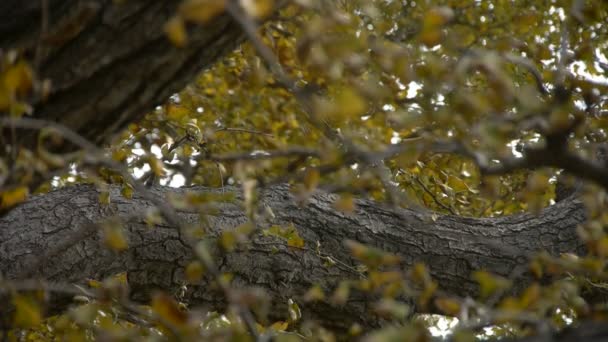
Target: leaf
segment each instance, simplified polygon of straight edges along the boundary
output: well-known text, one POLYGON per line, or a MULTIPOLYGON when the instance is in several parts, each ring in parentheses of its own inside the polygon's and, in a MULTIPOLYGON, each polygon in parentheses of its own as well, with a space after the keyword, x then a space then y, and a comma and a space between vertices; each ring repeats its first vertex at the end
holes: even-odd
POLYGON ((303 239, 295 232, 295 233, 289 236, 287 240, 287 245, 291 247, 299 248, 303 248, 305 245, 305 243, 303 239))
POLYGON ((355 206, 354 197, 350 194, 343 194, 345 195, 341 195, 334 203, 334 206, 337 210, 347 214, 352 214, 355 210, 355 206))
POLYGON ((339 94, 336 98, 336 105, 340 116, 344 118, 350 119, 355 117, 359 117, 367 111, 367 103, 364 99, 358 92, 351 88, 344 88, 339 94))
POLYGON ((473 279, 479 283, 480 287, 480 298, 487 298, 491 295, 498 291, 507 289, 511 286, 511 282, 506 278, 491 274, 485 271, 475 271, 473 274, 473 279))
POLYGON ((177 47, 183 47, 187 45, 188 39, 188 35, 186 29, 185 24, 181 16, 174 16, 165 24, 164 29, 165 32, 170 41, 177 47))
POLYGON ((153 172, 157 177, 161 177, 163 176, 165 172, 163 166, 164 166, 162 160, 159 159, 153 156, 149 156, 149 164, 153 172))
POLYGON ((223 12, 225 8, 226 0, 184 0, 180 5, 178 11, 179 15, 186 20, 189 21, 205 24, 223 12))
POLYGON ((111 199, 109 190, 104 190, 99 193, 98 197, 100 204, 106 205, 110 204, 111 199))
POLYGON ((128 243, 126 235, 121 223, 116 220, 112 220, 102 224, 103 228, 104 238, 104 244, 113 251, 120 252, 128 249, 128 243))
POLYGON ((199 261, 193 261, 188 264, 185 270, 185 272, 186 278, 189 283, 194 284, 199 283, 202 278, 205 272, 203 264, 199 261))
POLYGON ((416 263, 413 267, 411 271, 412 280, 417 283, 420 284, 425 284, 431 282, 431 276, 429 271, 425 264, 421 263, 416 263))
POLYGON ((13 298, 13 305, 15 306, 14 323, 16 327, 24 328, 28 328, 40 325, 42 321, 42 314, 40 304, 32 298, 33 297, 17 294, 13 298))
POLYGON ((235 248, 237 243, 237 239, 235 233, 231 231, 225 231, 221 233, 221 234, 219 242, 223 249, 229 252, 233 251, 235 248))
POLYGON ((274 0, 241 0, 240 3, 243 8, 247 14, 255 18, 262 18, 267 16, 271 14, 274 8, 274 0))
POLYGON ((302 317, 302 315, 301 310, 296 302, 290 298, 288 300, 288 312, 289 322, 293 324, 294 323, 298 322, 302 317))
POLYGON ((153 311, 162 318, 178 327, 184 326, 187 322, 188 316, 173 299, 166 294, 161 292, 157 292, 152 299, 151 306, 153 311))
POLYGON ((304 180, 303 183, 307 191, 310 192, 316 189, 318 185, 320 178, 320 174, 318 170, 316 169, 307 169, 304 176, 304 180))
POLYGON ((458 192, 464 192, 469 190, 469 188, 465 182, 461 179, 457 177, 453 176, 450 175, 447 182, 447 185, 455 191, 458 192))
POLYGON ((121 189, 121 195, 127 199, 132 199, 134 190, 130 185, 126 184, 124 184, 121 189))
POLYGON ((286 240, 288 246, 298 248, 303 248, 305 245, 305 241, 300 237, 298 232, 294 225, 292 223, 287 227, 283 227, 276 225, 274 225, 267 229, 263 231, 263 234, 267 236, 275 236, 286 240))
POLYGON ((376 248, 364 245, 352 240, 348 240, 344 242, 347 248, 349 248, 351 254, 359 261, 371 269, 375 269, 381 266, 387 266, 394 265, 398 264, 401 260, 399 256, 389 253, 387 253, 376 248))
POLYGON ((350 282, 346 281, 341 281, 331 297, 331 302, 335 305, 344 305, 347 301, 349 297, 350 293, 350 286, 351 288, 350 282))
POLYGON ((29 93, 33 86, 34 77, 34 73, 32 69, 28 63, 24 61, 20 61, 15 64, 9 67, 5 72, 3 76, 3 83, 7 90, 11 94, 15 94, 19 96, 24 96, 29 93))
POLYGON ((454 16, 454 12, 448 7, 436 7, 427 12, 423 20, 422 29, 420 35, 420 40, 428 47, 432 47, 438 44, 440 44, 443 38, 443 34, 441 30, 442 26, 451 21, 454 16))
MULTIPOLYGON (((172 104, 171 104, 167 106, 166 112, 166 116, 170 119, 174 121, 180 121, 185 118, 189 118, 191 113, 190 112, 186 107, 172 104)), ((197 125, 195 129, 198 129, 197 125)))
POLYGON ((392 299, 382 299, 374 305, 374 312, 378 315, 382 317, 387 319, 391 319, 402 320, 406 318, 410 312, 410 308, 408 305, 399 302, 392 299))
POLYGON ((439 298, 435 299, 434 303, 436 307, 440 309, 441 311, 447 315, 452 316, 457 316, 460 312, 460 304, 458 300, 451 298, 447 298, 443 297, 445 298, 439 298))
POLYGON ((288 328, 289 324, 290 323, 282 321, 278 321, 274 323, 268 328, 278 332, 282 332, 286 330, 288 328))
POLYGON ((29 189, 25 186, 19 186, 14 188, 4 191, 0 193, 0 210, 10 208, 26 200, 29 194, 29 189))
POLYGON ((315 284, 308 290, 304 296, 304 301, 308 302, 321 301, 325 299, 325 295, 323 290, 320 286, 315 284))

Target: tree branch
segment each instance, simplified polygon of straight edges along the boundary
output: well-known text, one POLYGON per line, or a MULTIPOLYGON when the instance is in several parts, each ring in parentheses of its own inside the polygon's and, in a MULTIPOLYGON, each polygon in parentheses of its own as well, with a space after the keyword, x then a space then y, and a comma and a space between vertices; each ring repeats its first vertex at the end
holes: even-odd
MULTIPOLYGON (((335 196, 320 192, 311 197, 307 205, 301 207, 296 204, 287 186, 277 186, 264 189, 260 202, 272 208, 275 217, 262 225, 294 226, 305 242, 305 248, 290 248, 284 240, 272 236, 254 235, 250 244, 225 255, 217 244, 209 244, 211 253, 220 261, 218 272, 233 274, 232 288, 251 286, 263 288, 273 300, 272 318, 281 320, 289 298, 300 304, 306 318, 318 319, 341 330, 348 329, 353 321, 368 326, 378 325, 378 318, 366 311, 371 299, 367 295, 354 293, 343 306, 303 301, 304 295, 312 285, 319 285, 325 293, 331 293, 341 280, 353 278, 352 271, 357 265, 342 242, 352 240, 396 254, 401 260, 397 270, 405 271, 415 262, 423 262, 428 265, 443 291, 459 296, 475 296, 478 286, 470 277, 471 271, 483 269, 508 277, 514 268, 526 265, 528 258, 542 248, 553 254, 580 251, 582 247, 574 228, 585 219, 583 205, 572 197, 547 208, 537 217, 528 214, 490 219, 478 219, 439 215, 412 210, 384 208, 377 202, 361 200, 356 202, 357 210, 353 215, 345 215, 332 208, 335 196), (341 262, 333 266, 327 265, 327 258, 341 262)), ((184 267, 195 258, 190 247, 182 241, 177 228, 165 222, 150 228, 145 218, 133 213, 144 213, 151 208, 151 202, 137 194, 130 200, 121 197, 119 187, 110 187, 112 203, 108 206, 101 205, 94 187, 85 185, 61 189, 42 196, 37 196, 0 218, 0 272, 8 279, 18 280, 19 274, 34 267, 32 274, 50 281, 81 284, 87 278, 100 279, 123 271, 127 272, 134 300, 145 302, 153 289, 175 291, 185 284, 184 267), (122 253, 111 252, 102 246, 102 238, 99 232, 65 248, 62 253, 45 260, 38 268, 36 260, 88 224, 101 221, 109 217, 119 217, 125 220, 130 248, 122 253)), ((240 203, 217 203, 206 219, 205 227, 208 238, 216 237, 248 221, 240 203)), ((186 302, 215 309, 225 309, 226 300, 213 289, 211 277, 188 287, 184 298, 186 302)), ((159 198, 191 191, 209 193, 221 191, 201 188, 175 189, 157 187, 149 190, 159 198)), ((190 224, 201 225, 198 213, 181 212, 180 219, 190 224)), ((525 286, 530 277, 527 273, 514 281, 520 286, 525 286)))

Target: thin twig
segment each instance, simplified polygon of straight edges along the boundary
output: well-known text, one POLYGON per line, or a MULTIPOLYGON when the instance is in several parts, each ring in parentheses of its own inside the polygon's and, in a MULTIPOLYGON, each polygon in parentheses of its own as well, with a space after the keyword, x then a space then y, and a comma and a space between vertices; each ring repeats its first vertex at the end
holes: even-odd
POLYGON ((414 177, 414 178, 419 185, 434 201, 434 202, 442 208, 448 211, 453 215, 457 215, 457 213, 449 206, 441 202, 436 196, 418 177, 414 177))
POLYGON ((291 147, 283 150, 265 151, 254 152, 234 153, 208 156, 202 155, 196 158, 196 160, 209 160, 219 162, 244 161, 245 160, 261 160, 290 157, 313 157, 320 158, 320 153, 316 150, 303 147, 291 147))
POLYGON ((215 132, 228 132, 247 133, 261 135, 269 137, 274 137, 274 135, 272 134, 259 131, 251 129, 237 128, 223 127, 225 128, 220 128, 215 130, 215 132))
MULTIPOLYGON (((158 197, 144 185, 135 179, 121 163, 106 157, 104 151, 100 149, 92 143, 69 128, 61 124, 45 120, 26 118, 0 118, 0 126, 13 125, 16 127, 39 130, 45 128, 52 128, 64 136, 64 138, 85 150, 85 155, 92 165, 96 163, 116 170, 123 178, 134 190, 138 194, 156 206, 162 216, 168 224, 178 229, 179 235, 183 242, 192 249, 193 253, 205 267, 208 273, 217 281, 218 285, 226 297, 230 298, 230 288, 229 284, 221 280, 221 273, 213 261, 208 258, 203 257, 196 250, 202 248, 206 250, 203 253, 210 255, 205 248, 200 246, 188 232, 187 227, 175 209, 169 205, 167 201, 158 197)), ((246 324, 249 331, 257 340, 258 336, 256 328, 246 324)), ((249 310, 246 308, 241 308, 241 310, 249 310)))

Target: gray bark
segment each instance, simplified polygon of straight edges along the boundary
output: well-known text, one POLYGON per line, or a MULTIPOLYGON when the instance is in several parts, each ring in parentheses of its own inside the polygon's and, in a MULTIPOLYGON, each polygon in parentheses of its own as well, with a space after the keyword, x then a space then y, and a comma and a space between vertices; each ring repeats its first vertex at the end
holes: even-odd
MULTIPOLYGON (((372 327, 377 324, 376 318, 369 313, 368 301, 357 293, 343 306, 304 303, 301 296, 314 284, 319 284, 329 294, 343 279, 356 279, 360 276, 353 269, 357 265, 344 245, 345 240, 350 239, 397 254, 403 260, 398 269, 405 270, 415 262, 423 262, 428 265, 443 290, 459 296, 475 295, 476 286, 469 276, 472 271, 483 269, 505 276, 518 274, 517 282, 524 287, 530 276, 513 271, 528 262, 528 257, 541 249, 553 254, 578 251, 581 247, 575 231, 576 225, 584 220, 584 208, 577 199, 569 198, 547 208, 538 217, 527 214, 491 219, 477 219, 452 216, 434 216, 429 213, 406 209, 390 209, 372 201, 357 201, 357 211, 351 215, 342 214, 332 208, 332 194, 318 193, 304 206, 297 206, 286 185, 265 189, 261 202, 271 207, 276 216, 269 224, 294 225, 306 243, 305 249, 289 248, 285 242, 273 237, 254 236, 251 243, 232 253, 224 254, 213 248, 222 271, 233 273, 236 287, 250 286, 261 287, 272 297, 274 318, 285 319, 287 299, 291 298, 301 305, 306 316, 341 329, 348 328, 353 321, 372 327), (340 262, 333 266, 326 266, 322 256, 328 256, 340 262), (319 256, 316 250, 317 241, 321 243, 319 256)), ((121 197, 118 188, 112 187, 112 205, 100 205, 97 192, 93 186, 81 185, 61 189, 42 196, 37 196, 14 209, 0 220, 0 270, 5 278, 14 279, 30 275, 53 281, 81 283, 87 278, 100 279, 120 272, 127 271, 133 299, 143 302, 154 288, 177 293, 184 281, 183 267, 194 258, 174 227, 161 224, 151 228, 145 224, 142 215, 152 204, 136 196, 129 200, 121 197), (122 253, 115 253, 102 246, 100 233, 93 228, 85 239, 80 238, 93 223, 120 216, 126 223, 131 248, 122 253)), ((247 220, 239 203, 219 203, 216 214, 209 218, 208 235, 216 237, 221 231, 230 230, 247 220)), ((213 291, 207 281, 189 287, 183 299, 193 304, 217 309, 225 306, 223 296, 213 291)), ((200 188, 182 189, 156 188, 157 196, 164 196, 170 192, 197 191, 218 191, 200 188)), ((192 213, 180 213, 187 222, 197 224, 199 215, 192 213)))
MULTIPOLYGON (((508 276, 536 250, 545 249, 554 254, 581 249, 574 229, 584 218, 584 210, 579 202, 571 197, 544 210, 539 216, 519 215, 496 219, 475 219, 432 215, 411 210, 391 210, 370 201, 359 201, 356 215, 347 216, 332 210, 330 195, 318 193, 306 207, 297 207, 284 186, 266 190, 263 199, 277 215, 274 224, 294 224, 306 242, 306 249, 290 249, 283 242, 271 237, 256 237, 248 247, 226 255, 217 252, 222 271, 234 273, 234 285, 262 287, 272 296, 276 317, 284 320, 286 299, 293 298, 303 307, 304 314, 336 328, 345 328, 355 321, 368 326, 376 324, 364 297, 355 294, 344 306, 336 307, 326 304, 304 304, 300 296, 314 283, 329 292, 339 280, 359 276, 346 265, 355 266, 343 243, 348 238, 398 254, 402 259, 401 270, 418 261, 426 262, 444 290, 459 295, 473 295, 476 287, 469 277, 471 270, 484 269, 508 276), (328 267, 315 250, 318 240, 323 254, 341 262, 328 267)), ((17 49, 34 62, 39 78, 52 80, 52 90, 47 99, 33 98, 34 117, 58 121, 97 143, 107 142, 118 131, 185 86, 197 73, 234 48, 243 38, 239 28, 225 16, 220 16, 204 27, 190 27, 189 45, 181 49, 171 46, 163 31, 163 25, 175 11, 179 0, 132 0, 117 2, 110 0, 48 0, 47 29, 42 29, 43 1, 1 0, 0 5, 0 51, 17 49)), ((177 292, 183 281, 183 268, 192 258, 191 252, 181 241, 175 228, 165 225, 148 228, 140 215, 152 205, 141 198, 123 199, 113 187, 113 204, 108 207, 99 204, 97 191, 89 186, 76 186, 35 197, 0 218, 0 273, 11 280, 31 275, 53 281, 80 283, 89 278, 99 279, 127 270, 134 300, 144 300, 154 288, 177 292), (95 223, 117 215, 126 221, 131 248, 123 253, 114 253, 103 247, 95 223)), ((216 235, 246 220, 241 207, 224 203, 210 221, 209 234, 216 235)), ((188 288, 184 300, 211 308, 224 308, 223 297, 212 291, 206 281, 188 288)), ((20 136, 25 144, 35 143, 31 132, 20 136)), ((183 213, 185 219, 196 223, 198 215, 183 213)), ((157 193, 163 195, 169 191, 184 191, 158 188, 157 193)), ((527 278, 525 273, 520 280, 523 286, 527 278)))
MULTIPOLYGON (((48 0, 47 29, 42 31, 42 1, 4 0, 0 2, 0 51, 17 50, 34 62, 40 78, 52 80, 52 90, 47 100, 31 99, 34 109, 34 117, 57 121, 71 128, 90 140, 98 143, 107 142, 111 136, 129 123, 138 120, 149 110, 183 88, 203 69, 235 48, 244 39, 240 29, 227 15, 221 15, 203 27, 195 26, 190 28, 188 45, 179 49, 169 42, 163 30, 164 25, 171 16, 175 14, 180 1, 170 0, 132 0, 119 2, 111 0, 48 0)), ((22 136, 24 143, 31 142, 31 136, 22 136)))

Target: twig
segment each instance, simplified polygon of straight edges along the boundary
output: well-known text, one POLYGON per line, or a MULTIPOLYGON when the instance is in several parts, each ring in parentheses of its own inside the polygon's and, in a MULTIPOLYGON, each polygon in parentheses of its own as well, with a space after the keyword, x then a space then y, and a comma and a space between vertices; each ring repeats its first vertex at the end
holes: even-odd
POLYGON ((298 86, 298 82, 289 76, 284 70, 279 60, 269 47, 262 42, 257 33, 257 28, 256 24, 243 10, 236 1, 227 1, 226 10, 241 27, 262 60, 273 73, 278 83, 293 94, 298 101, 304 108, 304 113, 307 119, 313 126, 317 128, 329 139, 338 144, 345 154, 353 157, 357 161, 369 165, 376 176, 384 184, 389 195, 389 200, 393 203, 398 203, 397 198, 403 196, 392 184, 384 171, 380 166, 383 162, 383 160, 361 150, 353 143, 341 135, 335 130, 324 120, 315 114, 312 98, 312 92, 307 88, 298 86))
POLYGON ((247 133, 261 135, 269 137, 274 137, 274 135, 272 134, 259 131, 251 129, 237 128, 223 127, 225 128, 220 128, 215 130, 215 132, 221 132, 223 131, 228 132, 247 133))
POLYGON ((196 158, 196 160, 209 160, 219 162, 225 162, 249 160, 261 160, 277 158, 292 157, 313 157, 320 158, 320 153, 316 150, 303 147, 291 147, 283 150, 265 151, 256 152, 234 153, 208 156, 202 155, 196 158))
POLYGON ((417 177, 413 177, 416 181, 428 195, 430 195, 434 202, 442 208, 448 211, 453 215, 457 215, 457 213, 449 206, 441 202, 431 190, 426 187, 426 185, 417 177))
MULTIPOLYGON (((100 164, 116 170, 123 178, 137 193, 157 207, 162 217, 166 220, 168 224, 178 229, 179 235, 183 242, 192 249, 193 253, 205 267, 208 273, 214 277, 227 299, 230 298, 230 288, 228 284, 221 280, 221 275, 218 269, 211 259, 203 257, 196 251, 204 248, 203 253, 210 255, 204 246, 197 245, 196 242, 188 232, 187 227, 175 209, 170 206, 167 201, 159 198, 144 185, 133 177, 123 165, 111 159, 104 156, 104 152, 86 139, 67 127, 58 123, 44 120, 25 118, 0 118, 0 126, 7 125, 13 125, 16 127, 39 130, 45 128, 51 128, 56 130, 71 142, 85 150, 87 159, 93 164, 100 164)), ((257 330, 253 327, 247 325, 250 332, 257 340, 258 337, 257 330)), ((241 310, 249 310, 246 308, 241 308, 241 310)))
POLYGON ((538 90, 541 94, 546 95, 549 93, 545 86, 543 82, 542 76, 540 72, 532 62, 528 59, 511 53, 506 53, 503 57, 508 61, 514 64, 521 66, 527 70, 533 77, 536 84, 538 90))

